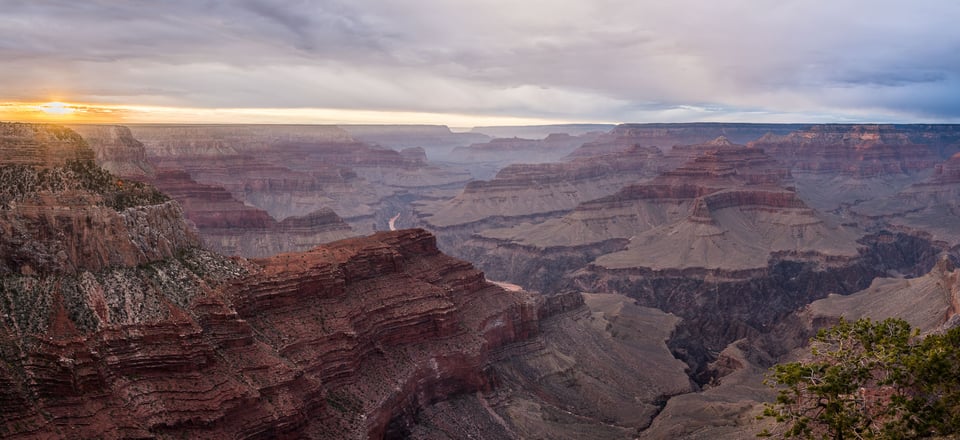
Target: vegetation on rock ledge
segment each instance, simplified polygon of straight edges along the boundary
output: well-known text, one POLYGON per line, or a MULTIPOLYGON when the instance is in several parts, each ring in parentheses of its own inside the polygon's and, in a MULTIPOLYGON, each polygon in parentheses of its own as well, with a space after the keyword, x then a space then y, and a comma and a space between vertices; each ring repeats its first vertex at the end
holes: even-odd
POLYGON ((101 195, 104 205, 119 211, 131 207, 162 203, 169 199, 155 188, 140 182, 122 180, 96 165, 92 160, 70 160, 63 166, 48 168, 39 168, 18 164, 7 164, 0 167, 0 208, 8 208, 11 201, 18 201, 42 191, 57 192, 69 190, 82 190, 101 195))
MULTIPOLYGON (((878 322, 862 319, 852 323, 844 320, 832 328, 821 330, 811 342, 811 360, 777 365, 771 371, 768 383, 779 390, 777 401, 766 408, 764 415, 775 418, 779 423, 776 434, 786 437, 848 439, 903 439, 951 435, 960 432, 960 328, 954 328, 945 333, 922 337, 901 319, 889 319, 878 322)), ((771 432, 765 430, 759 436, 772 436, 771 432)))

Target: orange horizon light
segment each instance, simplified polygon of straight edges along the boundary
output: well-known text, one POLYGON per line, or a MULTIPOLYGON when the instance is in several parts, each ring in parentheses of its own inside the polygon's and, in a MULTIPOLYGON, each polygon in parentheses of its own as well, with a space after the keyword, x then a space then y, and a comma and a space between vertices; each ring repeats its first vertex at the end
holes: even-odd
POLYGON ((574 122, 570 121, 534 118, 423 112, 302 107, 288 108, 208 107, 179 107, 124 104, 81 103, 66 101, 52 100, 48 101, 0 101, 0 121, 15 122, 73 124, 164 124, 317 124, 321 125, 338 124, 443 124, 453 127, 470 127, 488 125, 541 125, 574 122))
POLYGON ((0 121, 54 123, 92 123, 119 122, 123 114, 114 112, 118 109, 92 104, 80 104, 63 101, 50 101, 46 102, 0 102, 0 121))

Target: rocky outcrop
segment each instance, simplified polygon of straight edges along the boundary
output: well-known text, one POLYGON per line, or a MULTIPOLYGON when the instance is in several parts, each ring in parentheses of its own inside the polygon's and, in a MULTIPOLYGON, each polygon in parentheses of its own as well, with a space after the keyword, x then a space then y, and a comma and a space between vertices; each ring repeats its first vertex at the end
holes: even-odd
MULTIPOLYGON (((192 144, 198 148, 190 158, 202 157, 206 159, 182 161, 188 165, 176 166, 178 159, 163 159, 155 155, 148 157, 146 147, 133 137, 129 128, 121 126, 93 125, 73 125, 94 152, 97 163, 122 179, 117 184, 147 182, 157 187, 180 203, 187 218, 198 228, 200 237, 206 247, 221 253, 251 257, 262 257, 282 252, 306 250, 319 244, 344 238, 354 235, 349 225, 328 209, 322 208, 286 222, 278 222, 265 211, 245 204, 219 185, 206 185, 196 182, 186 170, 215 163, 208 172, 213 175, 228 176, 225 180, 229 181, 232 167, 243 169, 252 163, 263 166, 269 175, 283 175, 288 169, 269 166, 248 157, 229 156, 220 161, 208 160, 212 153, 203 148, 211 141, 198 141, 192 144)), ((172 155, 187 154, 176 147, 176 139, 161 139, 157 141, 172 155)), ((184 127, 183 135, 199 133, 196 128, 184 127)), ((212 129, 212 135, 228 135, 229 131, 212 129)), ((298 132, 295 128, 287 137, 295 136, 298 132)), ((163 132, 159 127, 148 133, 163 132)), ((252 127, 237 127, 242 132, 252 127)), ((170 127, 172 131, 181 132, 175 127, 170 127)))
POLYGON ((83 270, 97 271, 114 266, 135 266, 170 257, 183 248, 199 244, 195 234, 182 220, 182 213, 178 204, 170 202, 149 206, 131 207, 119 212, 108 207, 94 205, 96 197, 75 193, 53 195, 46 194, 14 204, 11 208, 0 210, 0 274, 68 273, 83 270))
POLYGON ((601 256, 594 260, 594 264, 607 268, 648 267, 658 269, 706 268, 734 271, 765 267, 771 257, 778 255, 803 259, 817 258, 832 259, 856 255, 856 240, 863 232, 856 227, 832 224, 808 207, 791 191, 754 189, 743 190, 731 189, 715 192, 695 199, 686 217, 681 220, 636 233, 625 250, 601 256))
POLYGON ((956 153, 945 162, 940 164, 936 165, 934 175, 926 182, 920 183, 920 185, 931 186, 954 185, 960 184, 960 153, 956 153))
POLYGON ((814 328, 826 327, 834 324, 842 317, 851 321, 863 318, 869 318, 877 321, 892 317, 906 320, 912 327, 928 332, 947 327, 956 326, 960 321, 957 317, 960 310, 960 272, 948 257, 942 257, 929 272, 916 278, 886 277, 874 279, 868 288, 847 296, 833 294, 810 304, 801 314, 802 318, 814 328))
POLYGON ((69 128, 81 135, 95 153, 95 159, 98 165, 115 175, 126 179, 147 180, 153 176, 155 172, 153 165, 149 163, 144 145, 134 138, 129 128, 124 126, 84 125, 70 125, 69 128))
POLYGON ((135 182, 125 183, 93 164, 93 152, 79 135, 62 127, 46 125, 2 124, 6 135, 0 142, 0 182, 0 274, 20 273, 25 275, 75 272, 79 270, 100 270, 113 266, 133 266, 167 258, 183 249, 198 244, 194 232, 182 221, 180 207, 153 189, 135 182))
POLYGON ((609 268, 593 264, 573 275, 575 285, 585 290, 620 292, 637 299, 639 304, 673 313, 685 318, 670 344, 678 356, 688 361, 697 380, 704 384, 711 379, 711 373, 705 366, 715 360, 714 356, 732 342, 745 337, 762 333, 795 310, 829 293, 849 294, 865 288, 876 277, 891 274, 919 274, 931 267, 941 249, 922 238, 904 234, 882 233, 860 238, 856 256, 834 256, 817 253, 777 253, 770 256, 766 266, 761 268, 728 270, 703 268, 609 268))
POLYGON ((42 124, 10 123, 0 122, 0 163, 7 165, 17 165, 49 168, 64 165, 69 161, 90 160, 94 159, 94 153, 78 134, 66 128, 42 124))
POLYGON ((508 292, 485 282, 482 274, 468 264, 443 255, 436 248, 433 237, 421 230, 408 230, 343 241, 305 253, 282 255, 258 261, 229 260, 192 249, 146 266, 124 266, 100 271, 80 270, 55 279, 37 275, 6 275, 2 284, 0 347, 5 360, 0 379, 6 385, 2 396, 4 437, 37 436, 55 438, 198 436, 220 438, 380 438, 399 428, 405 415, 452 395, 492 389, 494 381, 489 368, 494 350, 531 337, 539 331, 537 303, 524 292, 508 292))
POLYGON ((491 387, 490 378, 485 376, 484 369, 490 350, 536 332, 536 307, 521 294, 511 294, 484 282, 482 274, 467 264, 439 254, 432 236, 422 230, 378 234, 370 239, 346 240, 303 254, 287 254, 260 261, 263 276, 241 282, 242 288, 230 296, 237 312, 255 328, 262 330, 267 342, 306 373, 335 393, 330 402, 334 416, 339 409, 355 416, 364 415, 365 419, 327 417, 324 428, 329 436, 353 432, 359 437, 381 438, 390 428, 390 422, 426 403, 455 393, 470 392, 491 387), (309 302, 302 295, 312 292, 309 302), (308 322, 294 316, 310 317, 308 322))

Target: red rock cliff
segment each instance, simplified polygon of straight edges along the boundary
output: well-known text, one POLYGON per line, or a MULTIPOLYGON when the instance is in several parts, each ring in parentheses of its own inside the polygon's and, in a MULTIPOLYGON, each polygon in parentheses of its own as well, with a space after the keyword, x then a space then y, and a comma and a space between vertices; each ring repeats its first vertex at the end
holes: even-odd
POLYGON ((937 157, 927 146, 913 143, 908 135, 893 126, 881 125, 819 125, 783 136, 769 134, 748 145, 763 149, 772 156, 782 161, 796 171, 814 173, 839 173, 856 177, 871 177, 912 173, 933 167, 937 157))
POLYGON ((0 395, 5 435, 61 438, 184 435, 217 438, 379 438, 395 414, 456 394, 490 388, 491 380, 484 372, 493 350, 537 332, 537 305, 526 293, 508 292, 485 282, 482 274, 467 263, 440 254, 431 235, 421 230, 405 230, 338 242, 307 252, 248 262, 223 260, 215 255, 192 251, 142 270, 83 272, 56 282, 40 277, 9 277, 4 280, 4 325, 0 329, 0 343, 6 362, 0 372, 0 382, 11 385, 0 395), (44 298, 31 307, 27 294, 44 298))
MULTIPOLYGON (((498 348, 538 332, 538 302, 524 292, 509 292, 487 282, 470 264, 444 255, 437 249, 434 237, 424 230, 406 230, 341 241, 303 253, 284 254, 261 260, 229 259, 197 248, 174 201, 149 204, 102 181, 102 169, 62 166, 3 164, 3 176, 23 185, 8 185, 0 215, 0 247, 5 258, 0 283, 0 435, 7 438, 382 438, 393 418, 451 395, 492 388, 488 366, 498 348), (132 207, 106 205, 112 196, 132 207)), ((293 219, 286 226, 303 228, 323 219, 322 213, 315 218, 293 219)))

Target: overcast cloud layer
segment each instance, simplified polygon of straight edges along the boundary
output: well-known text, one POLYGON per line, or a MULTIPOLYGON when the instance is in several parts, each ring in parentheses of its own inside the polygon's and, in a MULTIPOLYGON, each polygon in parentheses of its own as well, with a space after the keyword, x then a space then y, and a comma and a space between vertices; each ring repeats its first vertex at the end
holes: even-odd
POLYGON ((70 101, 183 107, 272 108, 302 107, 500 115, 568 120, 625 122, 717 120, 724 121, 960 121, 960 2, 945 0, 725 0, 358 0, 291 1, 140 0, 0 0, 0 101, 37 101, 57 97, 70 101))

